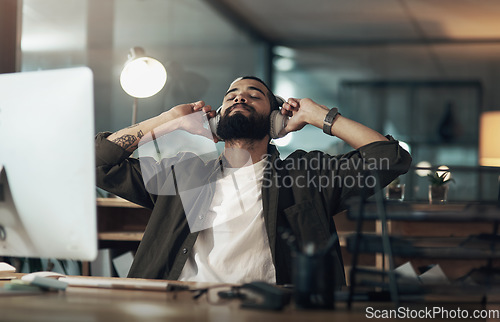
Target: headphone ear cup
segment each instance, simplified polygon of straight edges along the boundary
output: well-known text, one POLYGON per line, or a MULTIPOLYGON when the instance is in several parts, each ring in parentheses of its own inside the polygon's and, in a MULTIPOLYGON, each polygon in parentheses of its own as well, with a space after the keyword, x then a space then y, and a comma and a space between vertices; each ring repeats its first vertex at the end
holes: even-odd
POLYGON ((222 141, 217 133, 218 124, 219 124, 221 117, 220 113, 222 106, 218 108, 216 112, 216 116, 210 119, 209 120, 209 124, 211 131, 218 139, 222 141))
POLYGON ((275 95, 276 100, 278 104, 279 108, 281 108, 286 101, 281 96, 275 95))
POLYGON ((273 140, 274 139, 280 138, 286 135, 288 133, 282 133, 288 122, 288 117, 282 114, 281 114, 280 110, 275 110, 271 112, 270 119, 270 136, 273 140))

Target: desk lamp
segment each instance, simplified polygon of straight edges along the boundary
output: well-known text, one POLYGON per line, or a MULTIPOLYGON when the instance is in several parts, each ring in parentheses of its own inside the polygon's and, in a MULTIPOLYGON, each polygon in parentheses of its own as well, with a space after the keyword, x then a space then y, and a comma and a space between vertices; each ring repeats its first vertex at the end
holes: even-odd
MULTIPOLYGON (((480 131, 479 154, 479 163, 481 166, 496 167, 500 167, 500 111, 489 111, 482 113, 480 120, 480 131)), ((500 175, 499 178, 499 191, 498 200, 500 203, 500 175)))
POLYGON ((141 47, 132 47, 128 55, 128 59, 124 66, 120 76, 120 83, 123 89, 126 93, 134 98, 133 112, 132 117, 132 125, 136 123, 137 119, 138 98, 145 98, 153 96, 161 90, 165 84, 167 79, 167 74, 163 65, 157 60, 145 55, 145 50, 141 47))

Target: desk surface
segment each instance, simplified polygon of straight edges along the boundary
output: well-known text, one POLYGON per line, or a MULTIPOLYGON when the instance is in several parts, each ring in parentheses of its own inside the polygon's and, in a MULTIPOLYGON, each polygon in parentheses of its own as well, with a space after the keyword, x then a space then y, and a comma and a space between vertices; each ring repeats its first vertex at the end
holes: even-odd
MULTIPOLYGON (((348 321, 357 316, 364 319, 364 311, 350 312, 345 309, 341 309, 334 311, 301 311, 288 307, 281 311, 269 311, 249 309, 241 309, 239 300, 229 300, 223 304, 210 304, 205 294, 197 300, 193 299, 193 293, 188 291, 168 292, 108 289, 77 287, 69 287, 63 292, 48 292, 37 295, 0 296, 0 321, 147 321, 188 321, 192 320, 209 321, 330 321, 348 321)), ((8 281, 0 281, 0 288, 8 281)))
MULTIPOLYGON (((240 300, 231 300, 221 305, 210 304, 205 295, 195 300, 192 293, 188 291, 170 292, 104 289, 77 287, 69 287, 65 292, 50 292, 34 295, 0 296, 0 321, 123 321, 189 321, 193 320, 200 321, 308 321, 366 321, 367 308, 371 307, 380 310, 389 310, 394 308, 391 303, 383 302, 376 303, 362 302, 355 303, 352 309, 348 310, 344 302, 338 303, 336 309, 331 311, 319 310, 299 310, 290 305, 282 311, 269 311, 240 308, 240 300)), ((471 310, 484 307, 478 306, 479 298, 475 298, 470 303, 447 301, 433 304, 423 303, 409 304, 412 310, 435 307, 443 303, 450 309, 462 308, 471 310)), ((0 288, 7 282, 0 280, 0 288)), ((499 305, 493 305, 497 310, 499 305)))

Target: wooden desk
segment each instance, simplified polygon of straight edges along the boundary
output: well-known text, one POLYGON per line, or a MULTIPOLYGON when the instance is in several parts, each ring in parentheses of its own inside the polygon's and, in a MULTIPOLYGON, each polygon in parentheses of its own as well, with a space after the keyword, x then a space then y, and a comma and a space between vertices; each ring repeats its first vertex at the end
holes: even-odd
MULTIPOLYGON (((94 322, 103 321, 200 321, 284 321, 288 322, 341 321, 367 321, 367 313, 369 309, 384 310, 395 310, 391 302, 355 302, 351 310, 346 309, 345 302, 337 302, 336 309, 331 311, 321 310, 299 310, 290 305, 281 311, 270 311, 240 308, 240 300, 230 300, 221 305, 210 304, 205 295, 195 300, 192 293, 188 291, 168 292, 105 289, 74 287, 68 287, 67 291, 42 293, 35 295, 13 296, 0 295, 0 321, 90 321, 94 322)), ((428 302, 407 302, 402 304, 403 308, 413 310, 432 309, 436 307, 452 310, 468 310, 471 315, 472 310, 491 309, 500 310, 498 299, 485 305, 479 304, 481 296, 460 298, 455 296, 450 298, 442 298, 430 297, 428 302)), ((435 319, 441 321, 453 321, 457 319, 435 319)), ((468 319, 468 321, 484 321, 484 319, 468 319)), ((0 280, 0 289, 7 282, 0 280)), ((384 321, 400 321, 395 319, 384 319, 384 321)), ((86 277, 92 279, 98 279, 98 277, 86 277)), ((23 274, 17 274, 19 278, 23 274)))
MULTIPOLYGON (((231 300, 221 305, 209 304, 205 294, 195 301, 190 291, 168 292, 105 289, 74 287, 70 287, 64 292, 50 292, 39 295, 13 296, 0 296, 0 321, 129 321, 188 321, 192 320, 203 321, 314 321, 353 321, 364 320, 366 304, 356 307, 351 311, 347 311, 343 303, 336 311, 313 311, 297 310, 290 306, 281 311, 268 311, 249 309, 240 309, 240 300, 231 300)), ((0 288, 7 282, 0 280, 0 288)))

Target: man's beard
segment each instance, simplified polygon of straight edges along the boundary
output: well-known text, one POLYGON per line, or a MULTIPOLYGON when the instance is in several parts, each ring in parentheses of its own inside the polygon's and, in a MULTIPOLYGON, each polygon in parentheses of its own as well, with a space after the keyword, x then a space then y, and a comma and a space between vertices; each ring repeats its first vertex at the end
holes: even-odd
POLYGON ((270 128, 269 116, 263 116, 255 112, 255 111, 252 107, 245 104, 243 104, 251 114, 247 117, 241 113, 237 112, 232 115, 228 114, 234 109, 235 105, 232 106, 225 111, 224 115, 222 115, 219 123, 217 129, 218 136, 225 141, 229 141, 239 139, 262 140, 265 136, 269 134, 270 128))

